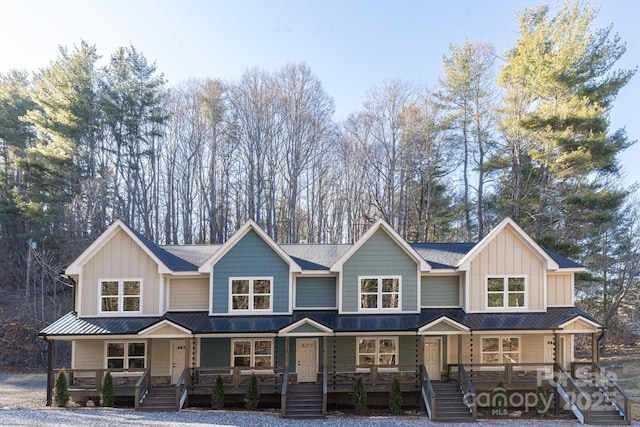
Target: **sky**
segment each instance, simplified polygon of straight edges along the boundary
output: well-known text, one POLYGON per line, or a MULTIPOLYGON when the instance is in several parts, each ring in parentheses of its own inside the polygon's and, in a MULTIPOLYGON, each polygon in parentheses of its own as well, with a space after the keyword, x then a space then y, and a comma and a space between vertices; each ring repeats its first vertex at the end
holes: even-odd
MULTIPOLYGON (((272 72, 291 62, 306 62, 335 102, 335 119, 339 121, 361 108, 369 90, 395 79, 433 88, 442 74, 442 58, 452 44, 461 45, 467 40, 489 42, 495 47, 499 66, 505 53, 519 39, 516 13, 545 2, 555 9, 556 1, 524 0, 176 0, 0 0, 0 74, 14 68, 38 71, 57 58, 59 46, 75 46, 83 40, 96 47, 105 64, 118 47, 132 45, 158 67, 171 86, 192 78, 216 78, 236 82, 247 69, 255 67, 272 72)), ((640 66, 640 0, 595 0, 599 12, 594 27, 601 28, 613 25, 613 29, 627 45, 627 52, 618 63, 619 68, 628 69, 640 66)), ((640 140, 640 118, 637 113, 640 94, 640 72, 620 93, 610 114, 612 129, 625 128, 630 141, 640 140)), ((640 141, 621 155, 625 184, 640 183, 640 141)))

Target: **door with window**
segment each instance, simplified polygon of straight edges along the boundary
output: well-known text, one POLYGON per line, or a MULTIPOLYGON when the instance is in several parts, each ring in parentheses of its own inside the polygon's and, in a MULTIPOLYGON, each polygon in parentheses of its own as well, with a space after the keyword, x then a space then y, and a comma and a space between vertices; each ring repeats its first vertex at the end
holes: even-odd
POLYGON ((431 381, 440 381, 441 377, 441 338, 424 338, 424 363, 431 381))
POLYGON ((316 382, 317 378, 318 352, 318 339, 296 339, 296 366, 297 380, 299 383, 304 382, 316 382))
POLYGON ((171 341, 171 380, 172 384, 176 383, 186 366, 186 345, 185 341, 171 341))

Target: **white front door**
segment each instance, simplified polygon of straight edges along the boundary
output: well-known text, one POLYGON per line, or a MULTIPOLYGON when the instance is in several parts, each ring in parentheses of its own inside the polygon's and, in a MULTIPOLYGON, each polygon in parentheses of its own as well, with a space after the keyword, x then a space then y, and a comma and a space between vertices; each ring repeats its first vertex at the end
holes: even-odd
POLYGON ((184 340, 180 341, 171 341, 171 380, 172 384, 176 383, 183 371, 186 366, 186 344, 184 340))
POLYGON ((431 381, 440 381, 441 377, 441 353, 440 346, 441 338, 424 338, 424 363, 431 381))
POLYGON ((297 382, 316 382, 317 378, 318 339, 296 339, 296 364, 297 382))
MULTIPOLYGON (((555 355, 556 353, 554 337, 552 336, 544 336, 544 364, 550 364, 555 363, 555 355)), ((544 369, 545 379, 551 378, 553 375, 553 367, 551 366, 545 365, 544 369)))

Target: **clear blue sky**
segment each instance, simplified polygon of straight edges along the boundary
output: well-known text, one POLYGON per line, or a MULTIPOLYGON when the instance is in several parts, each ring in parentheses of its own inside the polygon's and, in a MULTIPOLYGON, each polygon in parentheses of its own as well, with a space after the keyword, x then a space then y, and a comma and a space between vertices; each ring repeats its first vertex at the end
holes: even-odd
MULTIPOLYGON (((193 77, 210 77, 235 81, 250 66, 274 71, 288 62, 306 61, 319 78, 328 94, 335 99, 337 121, 360 108, 368 90, 392 79, 400 79, 422 85, 435 86, 442 71, 442 55, 448 53, 449 45, 479 40, 491 42, 500 56, 516 43, 518 26, 515 13, 543 2, 536 0, 384 0, 239 0, 0 0, 0 74, 14 67, 36 71, 57 57, 59 45, 75 45, 82 39, 96 46, 105 62, 117 47, 131 44, 157 65, 171 85, 193 77)), ((612 24, 629 49, 618 66, 629 69, 640 65, 640 0, 600 0, 595 2, 600 9, 596 25, 599 29, 612 24)), ((640 120, 638 116, 640 93, 640 72, 620 94, 611 115, 613 128, 625 127, 631 140, 640 140, 640 120)), ((627 184, 640 181, 640 142, 622 154, 627 184)), ((555 7, 556 1, 546 2, 555 7)))

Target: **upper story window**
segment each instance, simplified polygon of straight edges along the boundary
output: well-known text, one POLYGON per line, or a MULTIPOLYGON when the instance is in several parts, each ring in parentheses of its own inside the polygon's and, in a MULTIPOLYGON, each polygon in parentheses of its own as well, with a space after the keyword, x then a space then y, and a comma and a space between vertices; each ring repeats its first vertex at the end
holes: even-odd
POLYGON ((100 311, 106 313, 110 312, 117 313, 129 312, 136 313, 141 311, 141 280, 137 279, 115 279, 111 280, 100 280, 100 311))
POLYGON ((397 365, 398 357, 398 339, 394 337, 362 337, 357 339, 357 359, 358 365, 378 365, 390 367, 397 365))
POLYGON ((520 354, 520 337, 482 337, 482 363, 497 363, 519 363, 521 359, 520 354))
POLYGON ((231 290, 230 295, 230 303, 231 311, 272 311, 272 302, 273 278, 230 278, 230 285, 231 290))
MULTIPOLYGON (((273 340, 269 339, 234 339, 232 342, 232 358, 234 367, 243 367, 252 368, 252 370, 263 370, 272 369, 273 365, 273 340)), ((252 371, 248 369, 241 372, 247 373, 252 371)))
POLYGON ((491 276, 487 278, 487 308, 521 309, 525 307, 526 301, 526 276, 491 276))
POLYGON ((106 342, 106 365, 107 369, 144 369, 146 364, 146 346, 145 342, 106 342))
POLYGON ((380 276, 378 277, 359 277, 359 290, 360 310, 399 310, 401 278, 398 276, 380 276))

